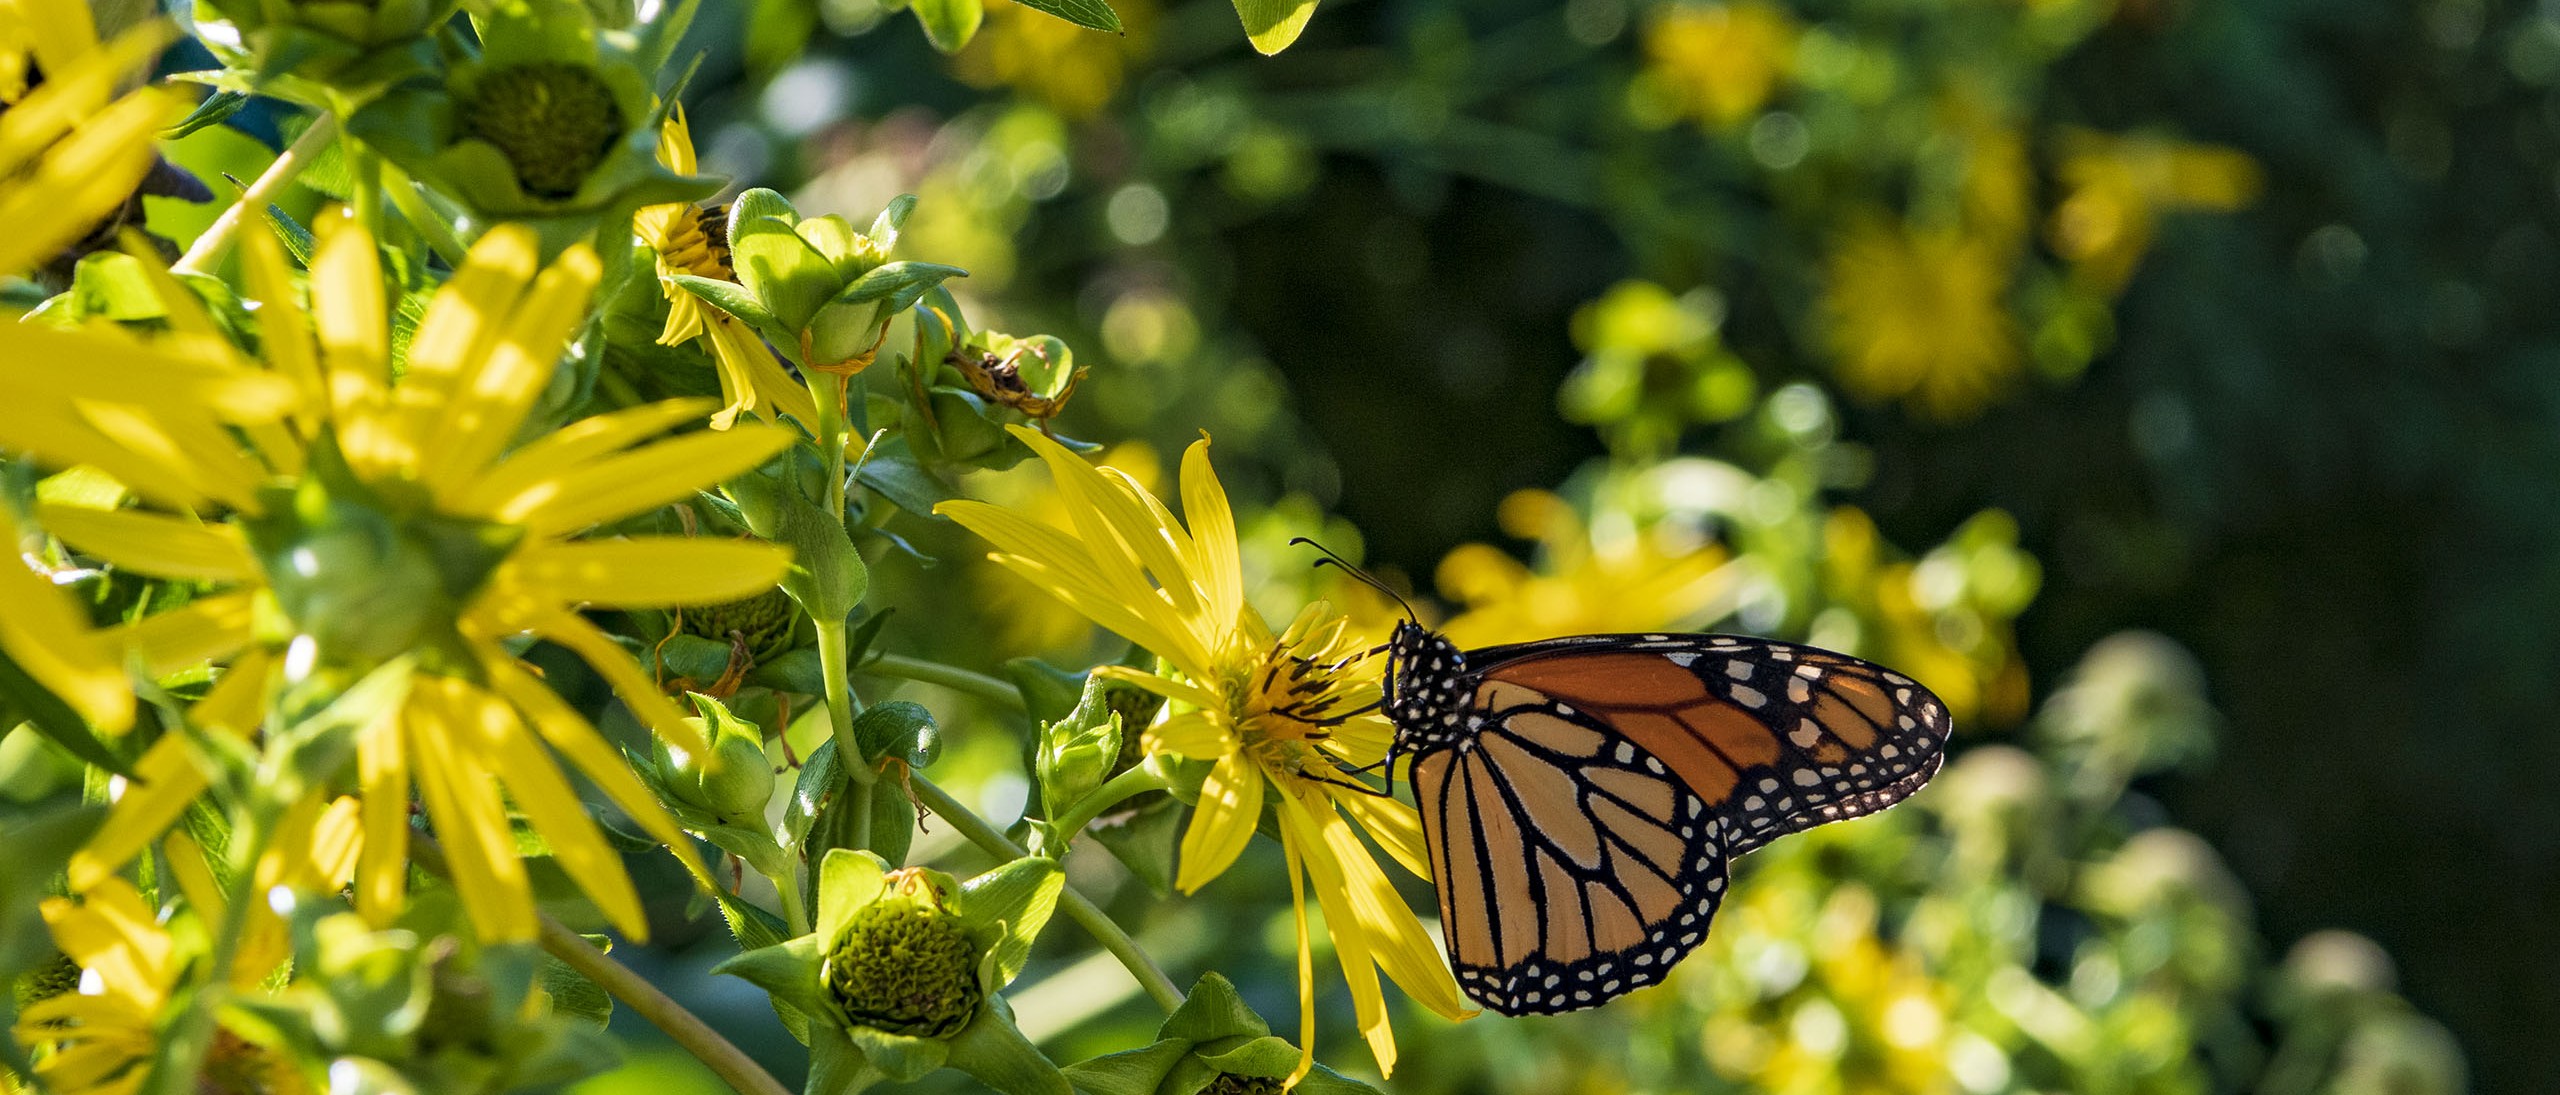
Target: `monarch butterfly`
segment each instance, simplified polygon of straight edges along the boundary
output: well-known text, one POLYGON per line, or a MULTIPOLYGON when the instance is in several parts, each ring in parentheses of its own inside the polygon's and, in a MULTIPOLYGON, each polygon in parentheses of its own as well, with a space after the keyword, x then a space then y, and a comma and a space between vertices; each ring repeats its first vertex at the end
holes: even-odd
POLYGON ((1785 834, 1885 809, 1909 795, 1936 773, 1951 723, 1944 703, 1910 678, 1856 658, 1787 642, 1721 635, 1630 634, 1569 637, 1462 652, 1446 638, 1408 621, 1390 639, 1385 709, 1397 732, 1385 767, 1407 755, 1439 899, 1445 945, 1459 983, 1477 1000, 1506 1015, 1586 1009, 1659 980, 1705 936, 1725 889, 1729 860, 1785 834))

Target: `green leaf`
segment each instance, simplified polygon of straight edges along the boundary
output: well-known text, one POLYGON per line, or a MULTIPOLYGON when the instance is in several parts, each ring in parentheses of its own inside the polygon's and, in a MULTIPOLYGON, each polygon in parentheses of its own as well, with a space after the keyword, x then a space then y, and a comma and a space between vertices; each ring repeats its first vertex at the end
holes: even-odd
POLYGON ((738 283, 680 273, 672 278, 677 284, 704 301, 748 323, 769 336, 782 329, 780 324, 756 297, 738 283))
POLYGON ((1101 0, 1020 0, 1024 5, 1087 28, 1112 33, 1121 33, 1124 25, 1113 9, 1101 0))
POLYGON ((891 701, 871 706, 854 720, 853 729, 856 743, 867 762, 893 756, 913 767, 927 767, 938 757, 941 746, 939 728, 929 710, 911 701, 891 701))
POLYGON ((866 235, 877 244, 881 253, 885 254, 892 251, 904 222, 910 216, 918 201, 917 194, 905 193, 891 200, 877 217, 866 235))
POLYGON ((929 40, 937 50, 947 54, 956 52, 968 44, 984 18, 982 0, 909 0, 929 40))
POLYGON ((1182 1003, 1160 1028, 1158 1037, 1200 1043, 1235 1037, 1259 1037, 1269 1034, 1269 1025, 1246 1004, 1228 979, 1214 971, 1202 974, 1182 1003))
POLYGON ((917 825, 916 808, 913 801, 896 780, 883 780, 875 783, 870 799, 872 817, 869 849, 892 866, 903 866, 911 849, 917 825))
POLYGON ((1173 871, 1183 810, 1172 796, 1149 794, 1135 801, 1135 807, 1099 818, 1084 833, 1100 844, 1160 897, 1172 896, 1173 871))
POLYGON ((37 911, 41 902, 51 894, 51 882, 77 850, 84 846, 106 815, 105 807, 75 804, 54 806, 0 820, 0 846, 11 850, 0 858, 0 981, 5 981, 53 957, 54 947, 37 911))
POLYGON ((225 89, 219 90, 201 102, 183 119, 160 133, 161 140, 176 140, 227 120, 248 103, 250 96, 243 92, 225 89))
POLYGON ((897 261, 883 264, 844 285, 831 302, 845 304, 885 301, 883 311, 887 313, 902 311, 918 302, 928 292, 950 278, 968 276, 965 269, 941 264, 913 261, 897 261))
POLYGON ((1176 1040, 1161 1040, 1143 1048, 1115 1053, 1067 1066, 1063 1070, 1076 1089, 1089 1095, 1158 1095, 1166 1078, 1191 1050, 1189 1043, 1176 1040))
MULTIPOLYGON (((558 958, 545 954, 539 972, 539 983, 551 999, 554 1013, 601 1027, 609 1022, 613 1007, 611 995, 558 958)), ((588 937, 601 948, 609 946, 609 940, 598 937, 588 937)))
POLYGON ((941 502, 957 497, 943 482, 921 467, 904 437, 895 437, 876 445, 855 476, 857 481, 908 513, 933 521, 948 520, 933 513, 933 508, 941 502))
POLYGON ((1070 1095, 1071 1088, 1064 1073, 1035 1048, 1013 1023, 1009 1006, 1000 998, 990 999, 977 1016, 952 1041, 948 1066, 965 1072, 1004 1095, 1070 1095))
POLYGON ((818 1016, 834 1014, 834 1006, 822 986, 819 970, 825 944, 813 933, 776 945, 744 952, 714 966, 712 972, 739 977, 765 990, 768 994, 808 1014, 818 1016))
POLYGON ((1315 0, 1234 0, 1234 4, 1249 40, 1256 50, 1266 55, 1275 55, 1297 40, 1316 8, 1315 0))
POLYGON ((715 891, 714 896, 733 935, 745 951, 780 945, 789 939, 787 925, 775 914, 724 891, 715 891))
POLYGON ((1010 983, 1027 960, 1034 941, 1053 914, 1065 879, 1056 861, 1039 857, 1026 857, 980 875, 964 884, 958 906, 964 919, 974 925, 1001 923, 1004 929, 988 948, 995 965, 997 986, 1010 983))
POLYGON ((838 761, 838 743, 831 738, 818 746, 805 760, 784 814, 784 828, 794 846, 800 844, 808 834, 814 821, 845 780, 838 761))

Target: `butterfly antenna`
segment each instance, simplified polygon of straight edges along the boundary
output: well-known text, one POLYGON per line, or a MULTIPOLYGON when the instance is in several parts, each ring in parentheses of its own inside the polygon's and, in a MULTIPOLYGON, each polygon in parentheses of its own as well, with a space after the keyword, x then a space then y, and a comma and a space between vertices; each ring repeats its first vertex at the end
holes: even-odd
POLYGON ((1310 545, 1326 557, 1315 562, 1317 567, 1330 563, 1362 582, 1383 593, 1397 603, 1408 619, 1418 623, 1418 616, 1408 601, 1394 590, 1373 576, 1344 560, 1329 548, 1307 537, 1300 536, 1292 539, 1290 545, 1310 545))

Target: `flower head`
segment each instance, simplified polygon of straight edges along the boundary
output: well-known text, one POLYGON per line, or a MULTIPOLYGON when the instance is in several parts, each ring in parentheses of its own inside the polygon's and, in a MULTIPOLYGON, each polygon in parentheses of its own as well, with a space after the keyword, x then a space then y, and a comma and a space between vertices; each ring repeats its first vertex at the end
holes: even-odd
POLYGON ((1439 587, 1465 607, 1442 631, 1462 647, 1479 647, 1575 633, 1681 630, 1714 616, 1718 605, 1729 605, 1737 583, 1727 550, 1665 523, 1638 530, 1626 521, 1587 521, 1566 500, 1544 491, 1524 490, 1507 497, 1497 512, 1506 533, 1541 544, 1540 567, 1534 572, 1491 544, 1464 544, 1443 558, 1437 573, 1439 587))
POLYGON ((1799 28, 1782 7, 1752 0, 1738 4, 1666 5, 1648 29, 1643 43, 1650 62, 1649 73, 1675 101, 1675 109, 1713 128, 1729 128, 1757 113, 1791 71, 1799 28))
MULTIPOLYGON (((638 900, 620 863, 543 745, 563 755, 630 815, 694 866, 688 841, 610 747, 502 645, 529 632, 581 654, 659 734, 699 753, 708 745, 627 653, 577 611, 585 604, 656 607, 732 600, 772 586, 788 561, 774 546, 676 537, 578 541, 583 530, 659 506, 760 464, 789 438, 762 428, 643 441, 702 412, 701 400, 646 406, 575 422, 511 453, 507 450, 545 392, 600 272, 593 254, 575 247, 544 269, 530 228, 493 228, 428 305, 393 384, 389 321, 374 241, 352 223, 324 223, 307 312, 277 243, 254 233, 243 253, 268 367, 305 394, 293 415, 232 434, 205 428, 134 434, 125 456, 139 494, 235 515, 223 524, 141 509, 42 508, 46 528, 81 550, 144 574, 218 583, 219 591, 112 633, 127 654, 157 675, 215 659, 230 668, 195 711, 198 723, 243 735, 258 724, 273 692, 328 691, 406 663, 405 685, 388 692, 353 742, 366 845, 355 878, 358 909, 383 924, 400 909, 407 885, 410 793, 418 792, 448 849, 458 888, 483 939, 525 941, 536 933, 531 887, 508 818, 512 805, 622 931, 645 933, 638 900)), ((76 886, 94 885, 168 828, 209 782, 180 739, 169 735, 137 763, 150 794, 127 794, 71 868, 76 886)), ((175 336, 152 352, 246 369, 190 296, 159 273, 175 336)), ((116 345, 104 336, 33 338, 21 327, 0 329, 0 354, 54 359, 116 345)))
POLYGON ((1377 694, 1376 669, 1342 619, 1316 604, 1277 634, 1245 601, 1235 521, 1202 440, 1186 452, 1180 481, 1188 525, 1122 473, 1095 468, 1034 429, 1009 427, 1049 465, 1073 530, 1054 529, 985 502, 953 501, 936 508, 997 546, 993 559, 1161 659, 1158 672, 1116 671, 1119 676, 1169 699, 1165 716, 1144 733, 1147 750, 1212 762, 1183 841, 1177 888, 1193 892, 1235 863, 1268 807, 1275 811, 1299 906, 1303 1014, 1313 1023, 1313 992, 1302 885, 1311 882, 1351 988, 1360 1025, 1382 1067, 1391 1070, 1396 1053, 1376 975, 1380 968, 1421 1003, 1448 1017, 1468 1015, 1430 937, 1390 884, 1352 822, 1415 876, 1429 876, 1413 810, 1356 782, 1347 770, 1380 761, 1392 739, 1392 726, 1369 710, 1377 694))
POLYGON ((2074 264, 2081 275, 2108 293, 2121 292, 2148 250, 2163 214, 2181 210, 2233 210, 2249 204, 2262 185, 2262 172, 2251 157, 2232 149, 2155 137, 2124 137, 2071 129, 2063 135, 2058 173, 2068 193, 2051 217, 2047 233, 2057 253, 2074 264))
POLYGON ((2010 283, 2009 257, 1985 241, 1957 230, 1918 228, 1870 221, 1851 228, 1831 252, 1824 303, 1844 385, 1870 398, 1905 400, 1942 418, 1969 415, 1985 404, 2019 364, 2017 332, 2004 302, 2010 283))
MULTIPOLYGON (((708 344, 719 378, 724 405, 710 418, 714 429, 727 429, 741 412, 752 412, 771 422, 778 411, 815 430, 818 421, 815 403, 807 389, 784 370, 762 338, 744 322, 681 287, 672 279, 683 274, 732 283, 738 281, 728 246, 727 206, 705 208, 689 201, 647 206, 636 213, 633 226, 640 240, 651 248, 669 313, 657 344, 675 347, 698 339, 708 344)), ((662 125, 658 162, 679 175, 694 175, 698 167, 683 109, 676 105, 662 125)))
POLYGON ((947 1065, 961 1069, 1012 1095, 1068 1090, 1064 1079, 1015 1028, 996 996, 1020 972, 1035 939, 1054 911, 1065 881, 1055 862, 1044 858, 1023 858, 962 883, 944 873, 920 868, 893 869, 869 852, 835 849, 820 865, 817 920, 812 933, 745 953, 717 967, 764 988, 812 1021, 813 1075, 862 1065, 903 1083, 947 1065))

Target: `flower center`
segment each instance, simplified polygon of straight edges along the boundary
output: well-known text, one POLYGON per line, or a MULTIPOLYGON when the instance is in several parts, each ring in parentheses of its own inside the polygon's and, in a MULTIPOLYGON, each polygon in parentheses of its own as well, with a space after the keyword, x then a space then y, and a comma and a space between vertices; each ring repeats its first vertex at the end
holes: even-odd
POLYGON ((484 74, 461 112, 466 133, 498 147, 513 167, 519 183, 530 195, 554 199, 571 198, 623 132, 624 120, 609 87, 588 67, 560 62, 539 62, 502 67, 484 74))
POLYGON ((1219 1073, 1202 1091, 1203 1095, 1281 1095, 1285 1088, 1281 1080, 1263 1077, 1248 1077, 1230 1073, 1219 1073))
POLYGON ((13 987, 16 1006, 22 1010, 34 1003, 76 990, 82 975, 82 968, 69 957, 57 954, 52 961, 20 976, 13 987))
POLYGON ((788 649, 795 617, 792 603, 784 592, 777 588, 745 599, 684 611, 683 629, 686 633, 720 642, 743 642, 752 661, 760 664, 770 661, 788 649))
POLYGON ((834 944, 823 965, 823 982, 853 1022, 885 1032, 923 1037, 943 1037, 959 1031, 980 1004, 976 951, 958 919, 929 898, 892 892, 861 911, 834 944))

